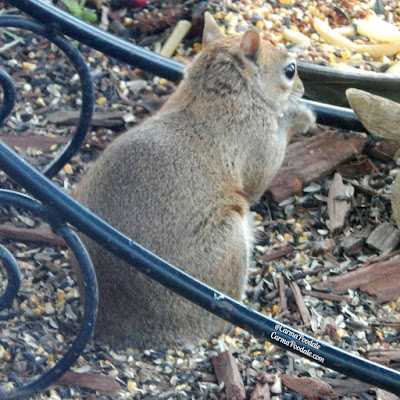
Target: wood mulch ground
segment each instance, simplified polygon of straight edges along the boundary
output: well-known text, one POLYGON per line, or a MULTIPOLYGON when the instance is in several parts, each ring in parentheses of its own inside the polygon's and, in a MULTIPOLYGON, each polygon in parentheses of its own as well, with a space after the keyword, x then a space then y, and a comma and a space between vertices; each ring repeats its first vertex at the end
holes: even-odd
MULTIPOLYGON (((393 180, 400 169, 393 156, 400 146, 366 135, 320 126, 303 137, 295 137, 288 149, 284 165, 264 197, 253 208, 258 233, 246 296, 244 303, 266 315, 344 350, 397 369, 400 364, 400 278, 399 250, 400 234, 391 217, 390 200, 393 180)), ((141 353, 133 349, 117 352, 99 343, 91 342, 72 370, 65 374, 58 384, 34 399, 252 399, 299 400, 304 398, 393 399, 397 397, 366 384, 358 382, 284 350, 237 327, 233 332, 191 349, 147 350, 141 353)), ((0 381, 3 388, 9 389, 26 383, 50 368, 60 359, 77 333, 82 309, 66 247, 43 221, 21 209, 2 205, 0 209, 0 235, 3 243, 18 260, 23 276, 22 287, 10 310, 0 312, 0 381)), ((74 129, 80 104, 79 81, 70 63, 46 41, 27 32, 1 29, 0 34, 0 63, 13 77, 21 100, 1 131, 0 139, 41 170, 68 141, 74 129)), ((115 137, 156 111, 174 89, 174 84, 119 63, 78 44, 90 67, 95 85, 96 108, 93 126, 82 148, 53 180, 68 192, 92 162, 115 137)), ((147 5, 152 16, 158 15, 157 28, 146 32, 144 23, 136 41, 143 46, 158 48, 169 34, 168 26, 183 18, 195 18, 197 10, 212 9, 214 3, 187 1, 167 8, 162 2, 152 1, 147 5)), ((121 8, 105 3, 103 13, 108 13, 107 28, 124 37, 131 37, 129 18, 145 18, 142 10, 121 8)), ((200 39, 195 30, 180 51, 179 60, 190 59, 200 39)), ((0 183, 2 188, 20 190, 1 172, 0 183)), ((5 287, 7 276, 1 275, 0 291, 5 287)), ((3 8, 2 13, 13 12, 12 8, 3 8)))

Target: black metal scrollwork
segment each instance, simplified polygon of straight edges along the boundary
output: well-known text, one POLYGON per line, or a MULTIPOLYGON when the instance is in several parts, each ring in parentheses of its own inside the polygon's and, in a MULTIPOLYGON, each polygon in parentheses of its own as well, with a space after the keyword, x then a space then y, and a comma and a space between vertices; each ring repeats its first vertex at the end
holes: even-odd
MULTIPOLYGON (((76 129, 71 140, 60 153, 42 172, 46 176, 50 178, 54 177, 57 173, 71 158, 79 149, 89 129, 93 112, 94 102, 93 86, 89 70, 80 52, 66 40, 66 39, 49 27, 24 18, 13 16, 2 16, 0 19, 0 27, 10 27, 28 30, 45 37, 63 51, 73 64, 80 78, 82 93, 82 106, 81 111, 76 129)), ((9 107, 9 99, 5 98, 3 105, 9 107)))
MULTIPOLYGON (((52 384, 72 366, 84 349, 89 341, 92 335, 96 320, 98 303, 98 296, 97 283, 93 266, 89 256, 86 250, 77 236, 58 216, 58 212, 56 208, 42 204, 34 200, 27 196, 12 191, 0 190, 0 203, 11 204, 22 208, 38 215, 49 222, 53 228, 66 242, 74 255, 82 273, 85 290, 85 309, 80 329, 72 345, 60 361, 52 368, 36 380, 15 390, 7 392, 0 390, 0 398, 4 400, 15 400, 29 397, 42 390, 52 384)), ((17 293, 19 285, 19 270, 16 262, 11 253, 3 247, 0 247, 0 258, 5 264, 8 273, 8 285, 6 291, 0 299, 0 310, 10 304, 17 293)))
POLYGON ((20 286, 21 280, 21 276, 18 264, 10 252, 4 246, 0 246, 0 259, 7 273, 8 283, 5 291, 0 297, 0 311, 10 306, 13 300, 16 296, 18 292, 20 286))
MULTIPOLYGON (((330 368, 400 395, 400 373, 342 351, 276 322, 246 307, 192 278, 135 243, 76 202, 6 146, 0 142, 0 168, 15 181, 35 197, 40 203, 25 196, 0 190, 0 201, 16 203, 42 215, 67 242, 80 262, 87 289, 85 296, 86 305, 84 322, 73 346, 58 366, 52 369, 36 381, 11 393, 0 393, 0 397, 8 400, 21 398, 30 395, 32 391, 41 390, 51 383, 69 367, 86 345, 95 321, 97 300, 96 280, 90 261, 76 236, 67 227, 67 223, 72 225, 113 253, 150 277, 191 301, 228 321, 269 340, 278 335, 281 341, 274 341, 274 343, 287 349, 285 342, 293 343, 291 351, 319 362, 330 368), (310 356, 311 353, 318 355, 319 360, 310 356)), ((52 30, 31 21, 31 26, 51 41, 63 42, 55 31, 61 32, 110 56, 171 80, 178 80, 182 73, 182 65, 154 54, 115 37, 83 22, 42 0, 8 0, 12 4, 44 24, 50 24, 52 30)), ((324 121, 335 125, 340 117, 341 127, 345 126, 346 120, 355 130, 359 123, 350 110, 313 104, 324 121)), ((47 175, 52 176, 62 165, 62 161, 46 169, 47 175)), ((82 72, 81 80, 90 81, 89 77, 82 72)), ((89 110, 81 119, 90 119, 89 110)), ((11 17, 11 22, 18 24, 16 17, 11 17)), ((0 116, 7 115, 3 110, 4 104, 0 116)), ((65 156, 64 163, 71 154, 65 156)))

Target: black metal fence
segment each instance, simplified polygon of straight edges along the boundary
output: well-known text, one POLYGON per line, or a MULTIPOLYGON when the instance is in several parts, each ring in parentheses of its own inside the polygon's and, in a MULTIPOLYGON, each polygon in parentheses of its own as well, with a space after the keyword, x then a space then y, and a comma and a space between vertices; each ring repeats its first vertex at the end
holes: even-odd
MULTIPOLYGON (((311 359, 337 371, 400 395, 400 373, 347 353, 312 338, 256 312, 229 298, 185 274, 132 241, 83 207, 53 184, 50 180, 78 150, 89 127, 94 105, 93 87, 89 71, 80 54, 63 36, 66 35, 123 62, 176 82, 182 77, 182 65, 152 53, 83 22, 42 0, 7 0, 11 4, 30 16, 35 20, 12 16, 0 16, 0 27, 15 27, 29 30, 47 38, 64 52, 72 62, 80 76, 83 104, 75 135, 57 158, 40 173, 0 141, 0 168, 11 178, 32 195, 34 199, 16 192, 0 190, 0 203, 16 205, 38 215, 49 223, 64 239, 74 254, 79 264, 85 284, 85 310, 79 333, 74 342, 62 359, 52 368, 35 381, 11 391, 0 390, 0 399, 8 400, 29 397, 52 384, 69 369, 79 356, 90 339, 96 320, 98 297, 95 273, 88 254, 78 238, 68 226, 73 226, 145 274, 184 297, 218 316, 290 351, 311 359), (273 340, 276 335, 284 340, 273 340), (288 341, 294 345, 287 347, 288 341)), ((352 129, 363 129, 351 110, 308 102, 318 114, 318 121, 329 125, 352 129)), ((18 264, 8 250, 0 245, 0 258, 8 276, 8 286, 0 298, 0 311, 10 306, 18 291, 21 279, 18 264)), ((16 99, 16 93, 12 80, 5 72, 0 70, 0 82, 3 92, 3 103, 0 109, 0 124, 11 113, 16 99)))

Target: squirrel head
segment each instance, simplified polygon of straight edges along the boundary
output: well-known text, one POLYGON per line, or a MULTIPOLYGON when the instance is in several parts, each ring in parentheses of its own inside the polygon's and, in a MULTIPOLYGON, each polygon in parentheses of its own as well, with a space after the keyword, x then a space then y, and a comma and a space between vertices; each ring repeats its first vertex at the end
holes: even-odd
POLYGON ((203 36, 203 49, 186 71, 187 75, 191 81, 197 81, 198 87, 216 93, 220 93, 222 97, 241 93, 243 97, 248 91, 250 96, 255 95, 262 98, 273 108, 279 110, 286 102, 290 95, 301 97, 304 91, 303 85, 297 74, 296 61, 289 53, 275 47, 270 43, 262 39, 258 31, 251 29, 247 30, 243 35, 236 35, 224 36, 210 13, 206 12, 203 36))

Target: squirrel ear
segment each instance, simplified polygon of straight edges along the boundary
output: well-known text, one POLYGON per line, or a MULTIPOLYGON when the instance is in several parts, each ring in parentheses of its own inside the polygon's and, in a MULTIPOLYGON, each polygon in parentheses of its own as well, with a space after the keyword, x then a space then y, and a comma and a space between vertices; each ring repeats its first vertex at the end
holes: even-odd
POLYGON ((204 27, 202 43, 204 47, 216 40, 217 40, 223 37, 223 35, 220 30, 219 27, 216 22, 212 16, 208 11, 204 15, 204 27))
POLYGON ((259 33, 253 29, 249 29, 243 34, 240 45, 240 49, 245 57, 253 61, 256 61, 259 52, 261 41, 259 33))

